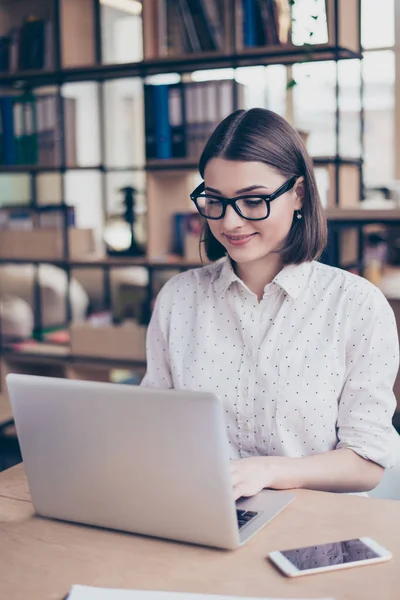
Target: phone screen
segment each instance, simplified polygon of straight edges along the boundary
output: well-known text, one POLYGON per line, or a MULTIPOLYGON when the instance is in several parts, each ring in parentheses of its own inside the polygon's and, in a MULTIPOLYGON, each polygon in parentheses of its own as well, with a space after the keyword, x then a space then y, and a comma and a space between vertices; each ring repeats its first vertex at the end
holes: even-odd
POLYGON ((335 565, 362 561, 379 557, 379 555, 363 542, 359 539, 353 539, 344 541, 294 549, 280 552, 300 571, 311 569, 315 569, 335 565))

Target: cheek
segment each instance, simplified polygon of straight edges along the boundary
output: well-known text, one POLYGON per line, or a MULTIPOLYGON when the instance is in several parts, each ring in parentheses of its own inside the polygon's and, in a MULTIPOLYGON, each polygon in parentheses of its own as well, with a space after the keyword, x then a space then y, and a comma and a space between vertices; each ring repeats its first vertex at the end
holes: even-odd
POLYGON ((285 213, 278 215, 270 216, 263 224, 258 226, 257 228, 260 234, 264 237, 264 236, 274 240, 279 240, 285 238, 289 232, 292 224, 292 219, 289 214, 285 213))
POLYGON ((293 220, 293 211, 292 207, 288 206, 282 206, 271 212, 270 216, 267 220, 267 225, 271 233, 276 237, 282 237, 286 236, 291 228, 293 220))
POLYGON ((212 234, 216 238, 220 241, 221 240, 220 227, 220 222, 218 221, 209 221, 208 224, 212 234))

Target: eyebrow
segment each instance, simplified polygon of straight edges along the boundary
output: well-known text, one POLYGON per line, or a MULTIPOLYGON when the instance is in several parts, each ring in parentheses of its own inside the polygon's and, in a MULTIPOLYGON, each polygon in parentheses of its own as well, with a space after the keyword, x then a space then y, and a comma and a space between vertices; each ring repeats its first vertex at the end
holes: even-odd
MULTIPOLYGON (((252 191, 258 189, 264 189, 268 190, 269 188, 263 185, 254 185, 244 188, 240 189, 235 192, 239 194, 252 191)), ((207 186, 203 189, 222 195, 222 193, 220 190, 207 186)))

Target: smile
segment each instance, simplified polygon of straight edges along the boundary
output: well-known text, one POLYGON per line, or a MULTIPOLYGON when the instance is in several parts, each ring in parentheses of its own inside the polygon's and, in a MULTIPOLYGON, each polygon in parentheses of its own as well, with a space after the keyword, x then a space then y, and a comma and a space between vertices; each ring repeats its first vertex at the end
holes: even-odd
POLYGON ((257 233, 252 233, 254 234, 240 235, 232 235, 224 234, 227 239, 231 244, 236 245, 243 245, 250 241, 256 234, 257 233))

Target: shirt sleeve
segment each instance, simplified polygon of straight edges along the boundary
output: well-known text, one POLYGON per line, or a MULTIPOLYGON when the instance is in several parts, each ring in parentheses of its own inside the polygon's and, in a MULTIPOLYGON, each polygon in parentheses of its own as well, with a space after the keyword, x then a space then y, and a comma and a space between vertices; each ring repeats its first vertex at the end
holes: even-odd
POLYGON ((350 330, 347 339, 346 368, 345 382, 339 402, 338 419, 337 425, 339 442, 336 448, 349 448, 364 458, 372 461, 386 468, 393 466, 394 460, 392 445, 392 417, 396 407, 396 403, 393 388, 399 365, 399 345, 395 317, 390 305, 379 289, 369 285, 353 292, 352 308, 350 312, 349 325, 350 330))
POLYGON ((171 312, 171 279, 164 286, 157 296, 154 308, 148 328, 146 339, 146 354, 147 368, 146 373, 140 385, 144 387, 169 388, 173 388, 172 376, 170 367, 169 348, 168 343, 171 312))

